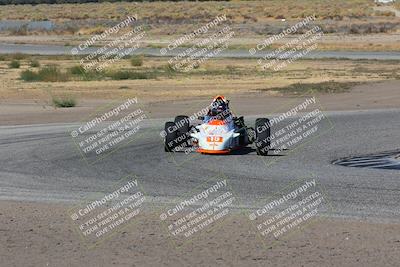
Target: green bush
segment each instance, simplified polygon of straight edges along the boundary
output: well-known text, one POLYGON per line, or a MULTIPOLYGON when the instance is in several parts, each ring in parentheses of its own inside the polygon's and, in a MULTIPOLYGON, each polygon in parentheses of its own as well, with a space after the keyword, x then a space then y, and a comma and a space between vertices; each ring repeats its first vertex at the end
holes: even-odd
POLYGON ((128 71, 115 71, 113 72, 109 72, 107 76, 114 80, 122 80, 129 79, 130 77, 130 72, 128 71))
POLYGON ((68 73, 76 76, 80 76, 81 79, 86 81, 99 80, 103 79, 104 77, 105 76, 103 71, 89 70, 85 70, 82 66, 78 65, 75 66, 68 69, 68 73))
POLYGON ((134 66, 142 66, 143 64, 144 59, 143 56, 133 56, 131 59, 131 65, 134 66))
POLYGON ((139 79, 149 79, 153 76, 147 73, 140 72, 124 71, 110 71, 105 75, 113 80, 125 80, 132 79, 130 80, 139 79))
POLYGON ((85 70, 81 65, 76 65, 76 66, 69 68, 69 72, 74 75, 84 75, 86 71, 85 70))
POLYGON ((46 66, 42 68, 37 72, 32 71, 28 70, 24 71, 20 74, 20 78, 25 81, 36 81, 51 82, 55 82, 64 81, 68 80, 68 76, 66 74, 62 73, 58 70, 56 66, 46 66))
POLYGON ((96 80, 101 80, 103 79, 105 75, 103 71, 89 70, 85 70, 82 66, 78 65, 68 69, 68 72, 73 75, 78 76, 83 80, 89 81, 96 80))
POLYGON ((35 81, 39 81, 39 77, 37 73, 30 70, 26 70, 24 71, 20 74, 20 78, 25 81, 30 82, 35 81))
POLYGON ((75 99, 71 98, 54 98, 53 96, 52 101, 54 106, 60 108, 67 108, 74 107, 76 106, 76 102, 75 99))
POLYGON ((167 64, 164 68, 165 72, 168 74, 174 74, 179 71, 171 64, 167 64))
POLYGON ((105 75, 103 71, 98 71, 90 70, 92 71, 87 71, 84 73, 82 75, 83 80, 90 81, 96 80, 100 80, 104 79, 105 75))
POLYGON ((5 61, 6 59, 6 57, 2 55, 0 55, 0 61, 5 61))
POLYGON ((65 81, 67 80, 67 76, 64 74, 60 72, 56 66, 46 66, 38 71, 39 80, 41 81, 50 82, 65 81))
POLYGON ((84 80, 88 81, 109 79, 114 80, 126 80, 147 79, 151 79, 156 77, 158 73, 157 71, 147 72, 139 72, 126 70, 122 71, 115 70, 105 71, 84 71, 80 66, 76 66, 71 68, 66 72, 62 72, 55 66, 45 66, 37 71, 27 70, 21 72, 20 77, 23 80, 29 82, 37 81, 50 82, 57 82, 71 80, 84 80))
POLYGON ((31 60, 30 63, 30 67, 34 67, 37 68, 35 67, 40 67, 40 65, 39 61, 35 60, 31 60))
POLYGON ((20 68, 20 62, 18 60, 14 60, 10 62, 9 65, 10 68, 20 68))

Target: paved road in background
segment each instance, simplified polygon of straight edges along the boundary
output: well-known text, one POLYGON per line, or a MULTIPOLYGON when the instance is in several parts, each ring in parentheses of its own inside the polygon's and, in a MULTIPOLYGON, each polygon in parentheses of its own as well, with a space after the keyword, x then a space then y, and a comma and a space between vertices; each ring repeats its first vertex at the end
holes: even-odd
MULTIPOLYGON (((346 51, 314 51, 304 56, 304 58, 311 59, 333 58, 338 59, 366 59, 389 60, 400 60, 400 52, 368 52, 346 51)), ((71 55, 71 50, 74 48, 70 46, 46 45, 16 44, 0 43, 0 54, 11 54, 18 53, 44 55, 71 55)), ((271 52, 270 50, 260 51, 254 55, 249 54, 248 50, 238 49, 233 50, 225 50, 215 56, 218 58, 259 58, 264 56, 271 52)), ((142 48, 134 51, 133 54, 142 54, 152 56, 162 56, 159 48, 142 48)), ((163 56, 176 56, 180 53, 185 50, 185 48, 179 49, 178 48, 170 51, 163 56)), ((79 54, 91 54, 99 48, 89 47, 79 54)))

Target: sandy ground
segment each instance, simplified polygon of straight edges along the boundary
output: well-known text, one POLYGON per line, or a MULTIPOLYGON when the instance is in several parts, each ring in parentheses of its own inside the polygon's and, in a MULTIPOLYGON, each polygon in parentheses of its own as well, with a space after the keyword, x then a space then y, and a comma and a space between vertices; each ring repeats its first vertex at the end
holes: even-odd
MULTIPOLYGON (((98 107, 109 104, 111 100, 97 100, 83 101, 78 103, 78 107, 66 109, 55 108, 44 102, 0 100, 0 125, 11 125, 74 122, 79 121, 86 117, 98 107)), ((396 108, 400 108, 400 81, 385 81, 387 82, 372 83, 355 86, 349 92, 333 94, 317 94, 316 96, 323 110, 358 110, 373 109, 396 108)), ((242 115, 266 114, 284 112, 294 102, 300 98, 300 96, 289 96, 273 95, 269 92, 255 92, 246 94, 229 94, 225 96, 231 100, 231 107, 235 113, 242 115)), ((152 118, 164 118, 177 116, 176 112, 196 111, 208 105, 214 95, 207 97, 194 97, 190 99, 183 99, 175 100, 159 98, 155 99, 143 98, 139 98, 142 102, 152 118)))
POLYGON ((400 259, 400 224, 322 218, 286 239, 278 242, 271 246, 262 242, 250 221, 242 213, 234 213, 220 223, 219 227, 201 232, 199 236, 190 240, 186 243, 178 243, 176 248, 172 243, 168 234, 158 218, 156 211, 145 211, 134 223, 90 250, 82 241, 71 225, 71 220, 67 215, 68 206, 59 204, 45 204, 2 201, 0 205, 0 240, 1 244, 0 249, 1 266, 218 266, 365 266, 396 266, 400 259))

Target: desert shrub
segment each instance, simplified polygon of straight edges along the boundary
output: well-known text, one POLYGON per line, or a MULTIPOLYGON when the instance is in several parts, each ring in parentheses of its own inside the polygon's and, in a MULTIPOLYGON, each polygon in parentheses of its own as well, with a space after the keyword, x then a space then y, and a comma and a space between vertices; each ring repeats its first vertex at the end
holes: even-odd
POLYGON ((28 82, 37 81, 38 81, 38 77, 37 73, 30 70, 26 70, 22 72, 21 71, 20 78, 23 80, 28 82))
POLYGON ((13 35, 17 35, 21 36, 29 34, 28 33, 28 26, 29 25, 26 24, 22 25, 22 26, 15 29, 11 30, 11 34, 13 35))
POLYGON ((105 75, 103 71, 90 70, 86 70, 81 66, 79 64, 68 69, 68 73, 80 77, 80 79, 88 81, 95 80, 99 80, 103 79, 105 75))
POLYGON ((102 71, 87 71, 82 74, 82 79, 87 81, 98 80, 104 79, 104 77, 106 77, 105 73, 102 71))
POLYGON ((76 105, 76 100, 72 98, 68 97, 64 98, 57 98, 53 97, 52 100, 52 102, 55 107, 62 108, 66 108, 75 107, 76 105))
POLYGON ((36 72, 28 70, 24 71, 20 74, 20 78, 25 81, 33 81, 54 82, 64 81, 68 80, 68 78, 67 74, 63 73, 55 66, 45 66, 38 71, 36 72))
POLYGON ((166 64, 168 65, 164 66, 164 68, 163 68, 166 73, 170 75, 177 73, 179 71, 171 64, 166 64))
POLYGON ((56 66, 46 66, 38 71, 39 80, 49 82, 65 81, 67 80, 67 76, 60 71, 56 66))
POLYGON ((127 71, 111 71, 107 73, 105 75, 113 80, 123 80, 144 79, 148 79, 153 78, 151 77, 154 76, 149 73, 139 72, 127 71))
POLYGON ((77 66, 74 66, 68 69, 71 74, 76 75, 81 75, 85 73, 86 72, 84 68, 80 65, 75 65, 77 66))
POLYGON ((40 64, 38 60, 31 60, 30 63, 30 67, 40 67, 40 64))
POLYGON ((142 66, 143 64, 144 59, 143 56, 133 56, 130 61, 132 66, 142 66))
POLYGON ((12 60, 9 64, 9 68, 19 68, 20 66, 20 62, 17 60, 12 60))

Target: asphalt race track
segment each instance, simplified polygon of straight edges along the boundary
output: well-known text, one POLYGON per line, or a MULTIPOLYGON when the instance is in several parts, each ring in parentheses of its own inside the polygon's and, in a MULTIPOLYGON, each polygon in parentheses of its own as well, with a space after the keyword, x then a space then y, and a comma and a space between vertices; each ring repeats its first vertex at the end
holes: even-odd
MULTIPOLYGON (((320 136, 309 141, 299 148, 264 157, 257 156, 254 150, 250 149, 224 156, 176 153, 172 155, 163 151, 162 141, 159 135, 166 119, 152 119, 144 123, 141 134, 131 143, 92 165, 88 165, 82 158, 72 141, 69 131, 74 124, 52 124, 0 127, 0 197, 4 199, 62 202, 78 201, 94 192, 108 192, 116 180, 129 174, 135 174, 149 197, 147 205, 157 206, 164 203, 174 202, 176 198, 189 192, 195 187, 215 175, 224 174, 241 202, 238 208, 251 209, 260 206, 272 195, 291 182, 301 178, 313 176, 324 188, 333 208, 322 211, 323 215, 374 219, 379 220, 391 220, 400 218, 400 208, 398 204, 400 193, 400 170, 389 170, 365 168, 353 168, 330 164, 334 160, 346 157, 387 151, 399 148, 400 109, 382 110, 335 112, 326 113, 334 127, 320 136)), ((246 118, 247 124, 252 125, 257 115, 246 118)))

